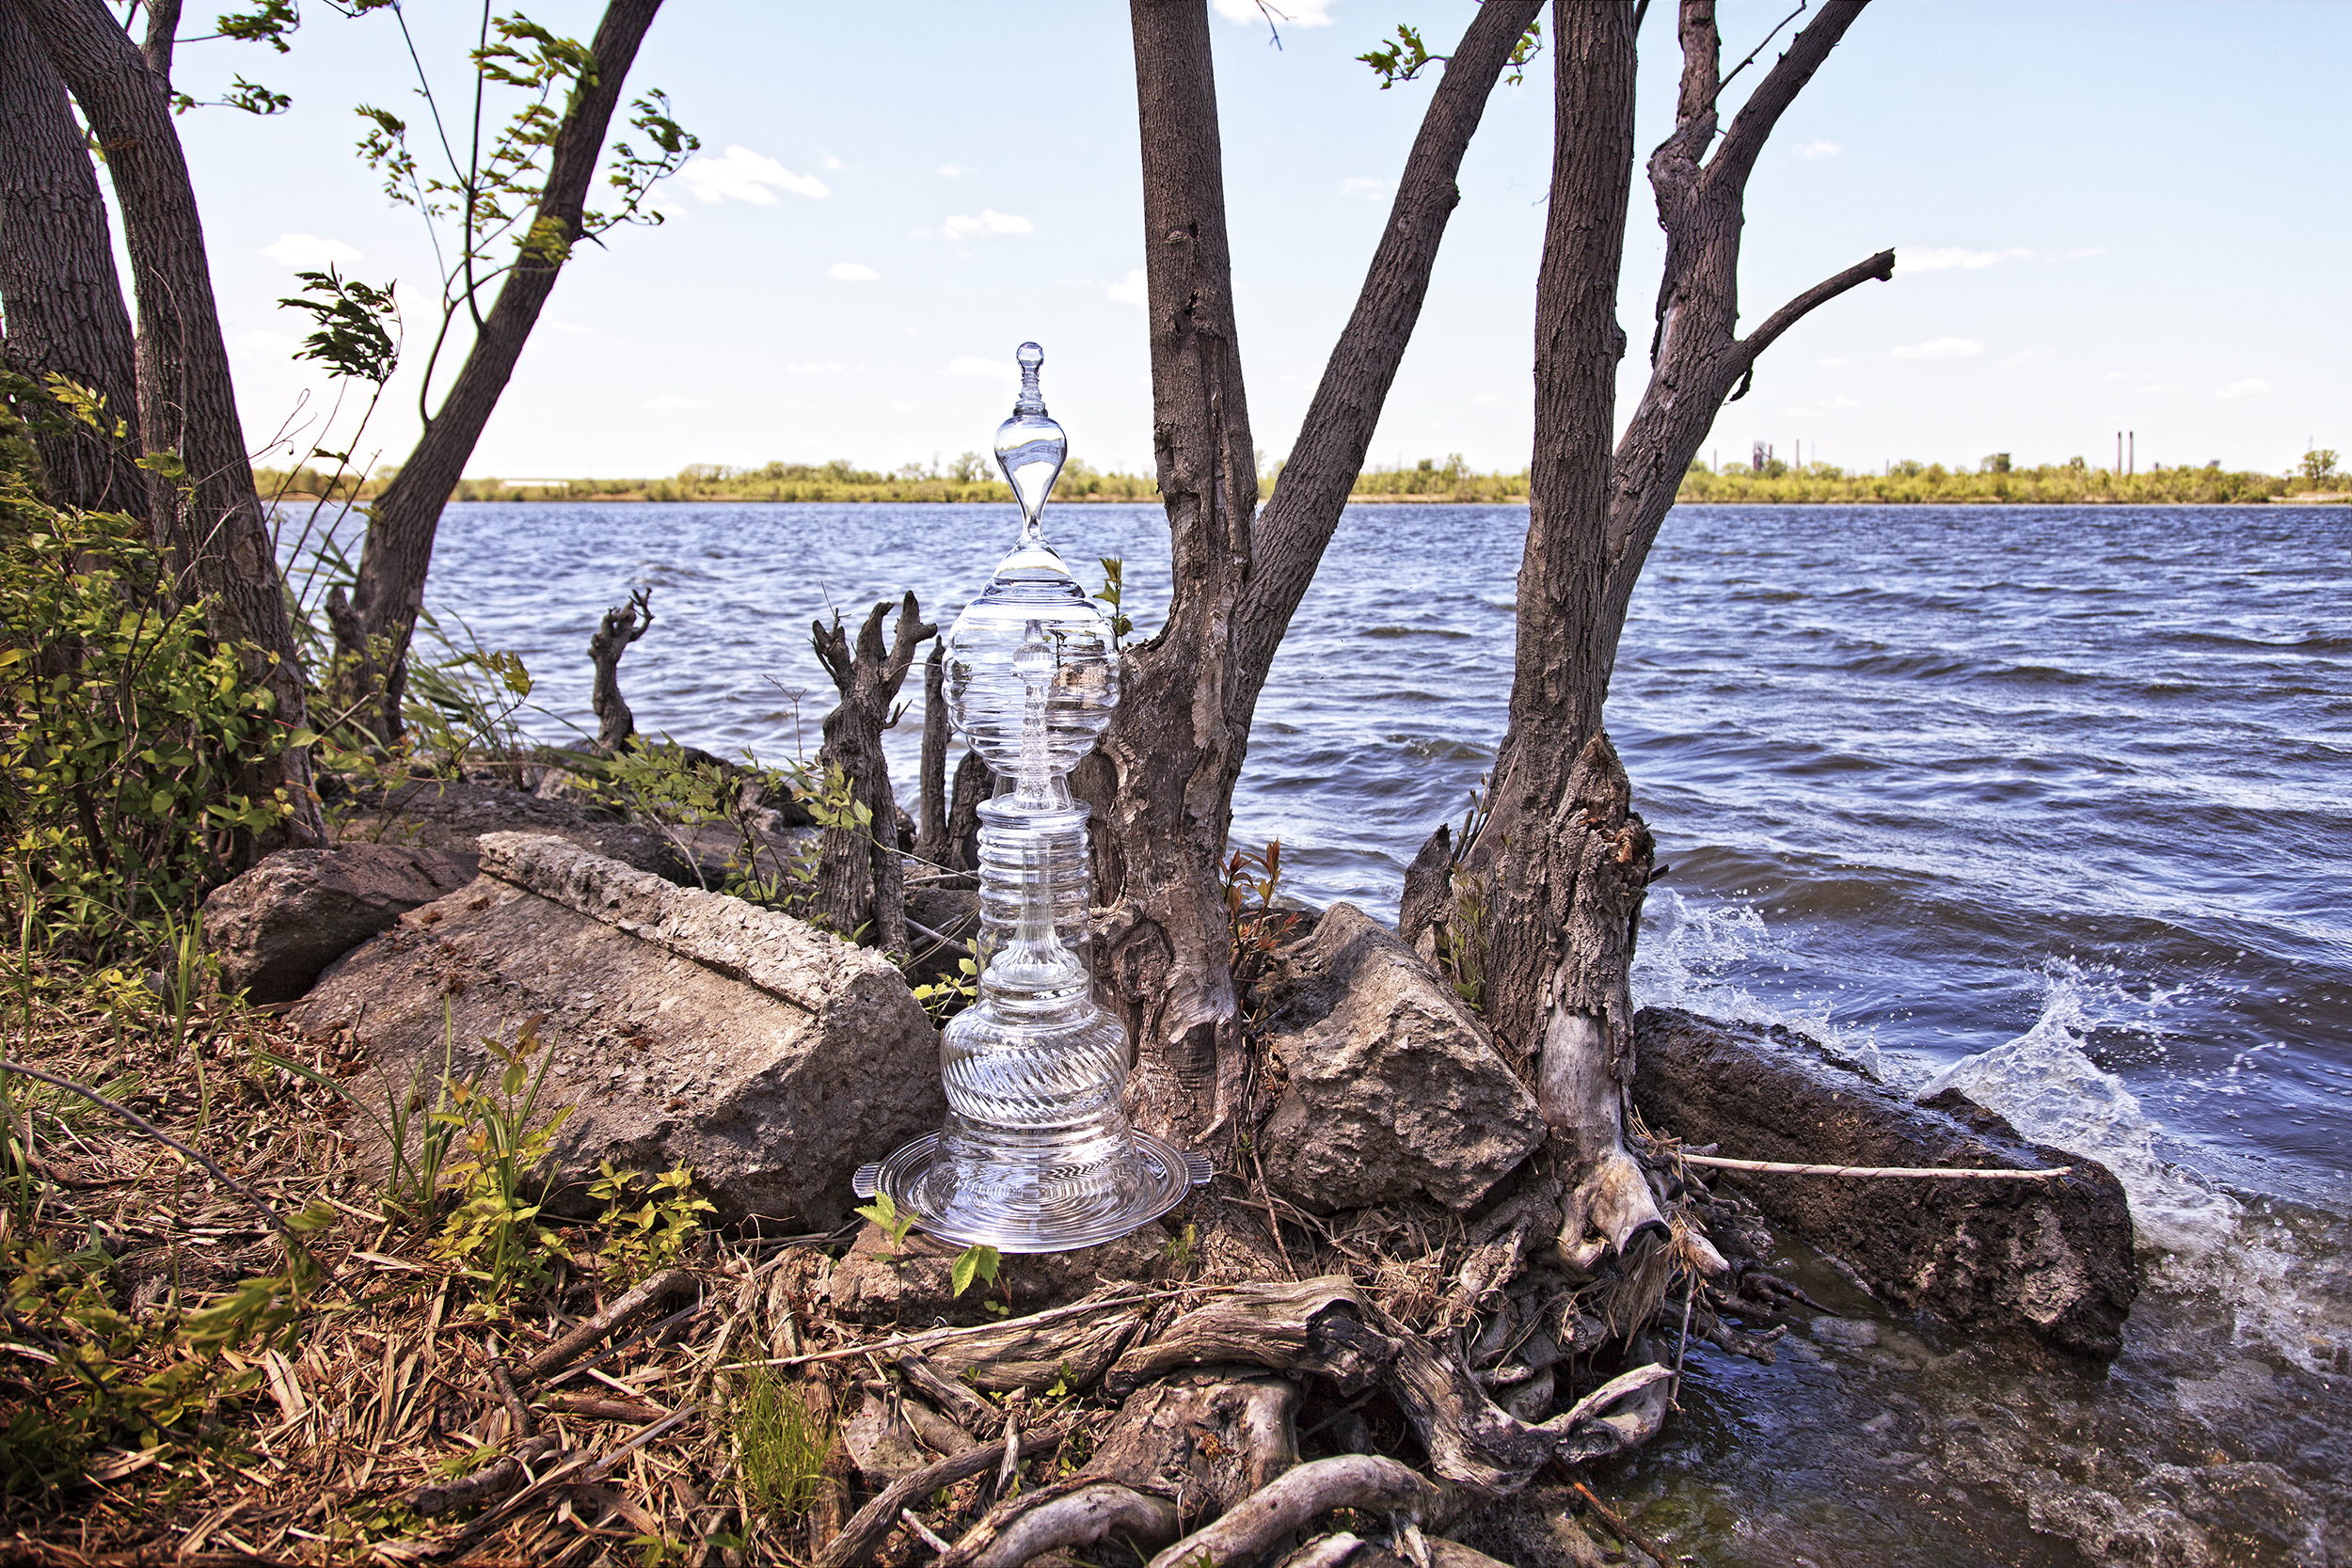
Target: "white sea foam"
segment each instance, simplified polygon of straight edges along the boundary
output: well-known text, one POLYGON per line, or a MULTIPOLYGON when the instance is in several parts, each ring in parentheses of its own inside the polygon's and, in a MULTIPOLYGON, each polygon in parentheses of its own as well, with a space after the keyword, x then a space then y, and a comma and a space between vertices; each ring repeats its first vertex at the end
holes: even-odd
POLYGON ((1707 1016, 1768 1025, 1778 1024, 1805 1035, 1858 1061, 1876 1077, 1886 1074, 1874 1030, 1833 1022, 1831 997, 1797 991, 1767 998, 1753 990, 1747 977, 1766 969, 1818 971, 1818 958, 1792 949, 1769 928, 1758 908, 1747 903, 1692 903, 1674 892, 1650 896, 1631 978, 1637 1005, 1677 1007, 1707 1016))
POLYGON ((2093 1004, 2096 991, 2072 964, 2055 964, 2045 972, 2043 1007, 2031 1028, 2010 1041, 1966 1057, 1932 1076, 1915 1092, 1922 1100, 1949 1087, 1999 1113, 2028 1138, 2096 1159, 2115 1173, 2128 1196, 2140 1245, 2201 1258, 2228 1242, 2236 1229, 2241 1206, 2194 1172, 2163 1157, 2156 1147, 2161 1129, 2118 1075, 2096 1065, 2086 1049, 2091 1033, 2104 1022, 2093 1004))

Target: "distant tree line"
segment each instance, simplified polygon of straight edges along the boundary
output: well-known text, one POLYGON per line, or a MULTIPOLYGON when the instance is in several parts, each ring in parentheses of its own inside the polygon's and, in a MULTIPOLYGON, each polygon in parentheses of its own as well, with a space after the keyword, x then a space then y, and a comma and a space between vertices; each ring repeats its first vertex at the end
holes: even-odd
MULTIPOLYGON (((2224 504, 2352 492, 2352 476, 2338 472, 2334 451, 2315 451, 2286 476, 2203 467, 2153 465, 2148 472, 2119 474, 2074 458, 2058 465, 2018 467, 2008 453, 1989 454, 1973 469, 1909 459, 1892 462, 1877 476, 1819 462, 1794 467, 1773 456, 1761 466, 1692 464, 1676 499, 1685 503, 2032 503, 2162 502, 2224 504)), ((665 479, 579 479, 518 483, 499 478, 463 479, 450 499, 462 501, 723 500, 827 502, 992 502, 1010 499, 1005 483, 987 475, 983 454, 967 451, 946 465, 909 463, 887 472, 860 468, 845 458, 816 465, 771 462, 755 468, 696 463, 665 479)), ((1351 500, 1484 503, 1525 502, 1529 471, 1478 473, 1458 454, 1364 468, 1348 493, 1351 500)), ((381 493, 393 476, 391 469, 366 480, 305 469, 258 471, 264 496, 322 496, 366 502, 381 493)), ((1095 468, 1073 458, 1056 485, 1056 499, 1148 502, 1160 499, 1154 478, 1095 468)), ((1259 489, 1269 496, 1283 469, 1279 462, 1265 467, 1259 489)))

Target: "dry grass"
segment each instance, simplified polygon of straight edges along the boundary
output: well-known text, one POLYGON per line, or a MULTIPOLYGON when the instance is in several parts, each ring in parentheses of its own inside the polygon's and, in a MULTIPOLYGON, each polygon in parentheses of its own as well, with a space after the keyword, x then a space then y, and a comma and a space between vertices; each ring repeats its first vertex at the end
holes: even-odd
MULTIPOLYGON (((775 1373, 719 1370, 729 1360, 841 1349, 882 1335, 831 1321, 812 1291, 826 1263, 812 1241, 702 1239, 688 1261, 695 1291, 535 1380, 516 1372, 510 1406, 499 1375, 608 1306, 593 1227, 565 1231, 552 1283, 527 1298, 499 1303, 429 1248, 435 1227, 389 1208, 358 1158, 352 1108, 332 1090, 264 1061, 274 1053, 330 1078, 363 1073, 345 1040, 305 1038, 268 1014, 209 1002, 197 1007, 180 1042, 155 1009, 110 1008, 85 984, 49 990, 10 1031, 10 1057, 82 1083, 112 1085, 124 1101, 288 1216, 324 1201, 337 1221, 309 1242, 325 1274, 282 1341, 195 1357, 172 1332, 184 1312, 246 1277, 283 1270, 286 1246, 246 1199, 97 1108, 16 1085, 17 1137, 32 1146, 0 1214, 12 1275, 32 1244, 61 1255, 97 1241, 113 1262, 92 1275, 137 1332, 116 1357, 135 1376, 202 1360, 211 1391, 185 1418, 146 1440, 118 1429, 86 1454, 79 1481, 0 1497, 0 1562, 397 1562, 425 1560, 523 1563, 806 1562, 858 1500, 833 1431, 863 1361, 850 1356, 775 1373), (415 1509, 422 1489, 483 1472, 517 1449, 532 1455, 515 1489, 430 1518, 415 1509), (824 1459, 818 1477, 777 1488, 800 1460, 757 1433, 760 1411, 824 1459), (738 1414, 754 1417, 749 1466, 738 1443, 738 1414)), ((13 1311, 0 1338, 0 1420, 64 1415, 75 1392, 32 1318, 13 1311)), ((980 1499, 977 1481, 929 1513, 944 1526, 980 1499)))

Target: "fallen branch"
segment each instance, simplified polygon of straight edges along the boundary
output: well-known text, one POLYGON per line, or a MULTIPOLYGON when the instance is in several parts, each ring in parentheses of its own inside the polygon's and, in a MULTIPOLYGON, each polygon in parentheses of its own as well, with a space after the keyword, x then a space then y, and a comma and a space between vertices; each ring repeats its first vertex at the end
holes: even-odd
POLYGON ((526 1380, 537 1380, 663 1301, 695 1287, 698 1278, 692 1271, 681 1268, 663 1271, 625 1293, 605 1309, 531 1356, 518 1370, 526 1380))
POLYGON ((1929 1179, 1960 1180, 2049 1180, 2062 1178, 2072 1173, 2074 1166, 2034 1169, 1850 1166, 1739 1160, 1715 1156, 1678 1154, 1680 1161, 1697 1166, 1747 1172, 1867 1179, 1929 1179))
POLYGON ((1583 1497, 1608 1527, 1624 1542, 1647 1554, 1664 1568, 1673 1568, 1676 1560, 1631 1526, 1599 1498, 1581 1481, 1570 1480, 1571 1488, 1583 1497))
POLYGON ((526 1480, 529 1466, 557 1450, 562 1445, 555 1437, 539 1437, 524 1442, 513 1453, 502 1456, 469 1476, 418 1487, 405 1500, 410 1511, 422 1518, 464 1510, 505 1494, 526 1480))
POLYGON ((1215 1522, 1164 1550, 1152 1559, 1148 1568, 1202 1568, 1254 1560, 1281 1539, 1311 1520, 1336 1508, 1354 1508, 1384 1512, 1415 1511, 1438 1500, 1440 1490, 1411 1468, 1382 1456, 1352 1454, 1302 1464, 1238 1504, 1215 1522))

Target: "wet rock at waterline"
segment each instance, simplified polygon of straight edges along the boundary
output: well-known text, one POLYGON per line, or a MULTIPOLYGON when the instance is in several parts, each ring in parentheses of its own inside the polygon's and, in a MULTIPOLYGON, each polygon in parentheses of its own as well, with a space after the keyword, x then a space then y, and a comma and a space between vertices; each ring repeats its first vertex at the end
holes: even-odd
POLYGON ((1867 1075, 1858 1065, 1786 1028, 1726 1023, 1655 1007, 1637 1015, 1635 1103, 1650 1126, 1726 1156, 1762 1161, 1875 1166, 2074 1167, 2067 1178, 2034 1182, 1837 1178, 1708 1171, 1708 1182, 1732 1181, 1778 1227, 1845 1261, 1883 1299, 1903 1309, 1929 1311, 1970 1334, 2018 1332, 2067 1353, 2111 1359, 2140 1283, 2129 1208, 2121 1183, 2096 1162, 2026 1141, 1996 1115, 1952 1092, 1919 1105, 1867 1075))
MULTIPOLYGON (((934 1029, 896 969, 880 955, 845 943, 793 918, 722 895, 687 890, 554 838, 492 832, 480 838, 483 876, 462 890, 412 911, 330 971, 292 1016, 310 1031, 355 1027, 390 1085, 441 1071, 445 1006, 457 1075, 469 1075, 485 1062, 485 1037, 510 1044, 533 1018, 540 1048, 552 1053, 543 1101, 577 1109, 558 1135, 559 1209, 585 1201, 578 1188, 604 1160, 638 1171, 690 1164, 722 1224, 753 1216, 774 1228, 831 1227, 847 1218, 856 1167, 938 1126, 944 1113, 934 1029)), ((379 1099, 384 1084, 359 1084, 358 1093, 379 1099)))
POLYGON ((303 995, 324 969, 354 946, 391 926, 400 915, 466 885, 476 876, 475 855, 391 844, 352 843, 321 849, 291 849, 273 854, 207 896, 201 917, 204 941, 220 961, 223 984, 261 1004, 286 1003, 303 995))
POLYGON ((1324 912, 1312 936, 1284 955, 1285 974, 1256 988, 1267 1011, 1269 1051, 1288 1079, 1258 1142, 1268 1186, 1305 1208, 1321 1213, 1395 1201, 1422 1193, 1456 1210, 1472 1206, 1540 1145, 1545 1130, 1534 1098, 1508 1068, 1475 1014, 1410 948, 1355 907, 1340 902, 1324 912))

